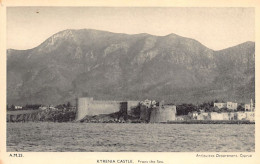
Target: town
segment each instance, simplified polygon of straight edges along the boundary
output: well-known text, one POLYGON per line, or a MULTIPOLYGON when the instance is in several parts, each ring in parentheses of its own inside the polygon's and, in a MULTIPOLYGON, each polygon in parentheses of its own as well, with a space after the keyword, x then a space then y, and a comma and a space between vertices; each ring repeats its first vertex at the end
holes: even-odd
POLYGON ((229 123, 243 123, 243 121, 247 123, 255 123, 255 106, 253 100, 251 99, 250 103, 245 104, 241 104, 234 102, 220 102, 217 100, 197 105, 189 104, 182 104, 178 105, 170 104, 165 104, 164 101, 147 100, 141 101, 105 101, 95 100, 91 97, 79 97, 76 101, 76 106, 72 106, 69 101, 68 103, 55 106, 51 105, 47 106, 42 105, 38 105, 14 106, 16 105, 7 106, 7 122, 43 121, 58 122, 81 122, 104 123, 182 123, 212 123, 216 123, 216 121, 223 121, 220 123, 225 123, 225 121, 229 123))

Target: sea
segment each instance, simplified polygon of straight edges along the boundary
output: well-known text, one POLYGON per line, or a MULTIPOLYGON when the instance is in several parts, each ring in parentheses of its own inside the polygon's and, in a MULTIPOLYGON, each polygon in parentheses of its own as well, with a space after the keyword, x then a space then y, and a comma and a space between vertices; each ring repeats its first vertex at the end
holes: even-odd
POLYGON ((255 152, 255 124, 150 124, 140 123, 136 124, 130 123, 74 123, 33 122, 29 122, 25 123, 7 123, 7 151, 10 152, 90 152, 255 152))

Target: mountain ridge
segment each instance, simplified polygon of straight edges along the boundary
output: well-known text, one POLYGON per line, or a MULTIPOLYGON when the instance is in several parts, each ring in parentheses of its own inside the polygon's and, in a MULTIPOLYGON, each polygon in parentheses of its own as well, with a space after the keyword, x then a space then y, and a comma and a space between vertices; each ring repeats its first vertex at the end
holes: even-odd
MULTIPOLYGON (((74 31, 83 30, 92 31, 105 32, 113 34, 117 34, 132 35, 147 35, 159 37, 164 37, 170 35, 174 35, 185 38, 190 39, 191 39, 198 42, 204 46, 206 47, 206 46, 202 44, 202 43, 195 39, 190 38, 178 35, 174 33, 172 33, 164 35, 155 35, 147 33, 140 33, 132 34, 122 33, 112 32, 103 30, 99 30, 93 29, 86 28, 82 29, 66 29, 55 33, 51 35, 51 37, 55 35, 63 32, 70 31, 74 31)), ((37 46, 33 47, 34 48, 22 49, 8 48, 7 51, 10 50, 24 51, 29 50, 36 48, 42 44, 43 43, 50 38, 50 37, 49 37, 37 46)), ((239 44, 228 47, 218 50, 214 50, 210 48, 208 48, 214 51, 218 51, 230 48, 231 47, 233 47, 241 44, 248 43, 256 43, 253 41, 244 41, 246 42, 239 43, 239 44)))
POLYGON ((147 34, 127 34, 107 32, 105 31, 81 29, 82 30, 65 30, 54 34, 37 47, 26 50, 7 50, 7 100, 8 104, 22 104, 31 103, 54 104, 65 103, 68 101, 74 101, 75 98, 85 92, 96 99, 119 99, 123 100, 132 99, 143 99, 148 98, 160 100, 164 99, 168 102, 179 103, 190 102, 194 103, 216 99, 230 99, 245 102, 254 97, 254 62, 255 46, 254 42, 247 42, 221 50, 215 51, 205 46, 196 40, 179 36, 175 34, 171 34, 163 36, 158 36, 147 34))

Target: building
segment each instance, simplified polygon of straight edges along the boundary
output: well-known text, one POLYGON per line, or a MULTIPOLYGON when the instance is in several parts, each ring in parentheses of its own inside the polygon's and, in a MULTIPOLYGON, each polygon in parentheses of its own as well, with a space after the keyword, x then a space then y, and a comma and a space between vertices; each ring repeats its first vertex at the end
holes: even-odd
POLYGON ((42 110, 47 110, 49 108, 45 106, 41 106, 41 107, 38 108, 42 110))
POLYGON ((176 106, 174 105, 162 105, 164 106, 154 107, 156 108, 151 108, 151 113, 149 122, 152 123, 158 123, 171 121, 175 121, 176 119, 176 106))
POLYGON ((250 104, 245 104, 245 107, 246 119, 250 121, 255 121, 255 109, 254 104, 252 99, 251 98, 250 104))
POLYGON ((229 120, 237 120, 237 114, 234 112, 230 112, 229 114, 228 112, 229 118, 229 120))
POLYGON ((245 104, 245 111, 254 112, 255 110, 253 101, 251 98, 250 104, 245 104))
MULTIPOLYGON (((147 107, 145 108, 149 108, 156 107, 156 103, 157 104, 155 100, 150 100, 146 99, 146 100, 140 102, 141 105, 147 107)), ((158 106, 159 106, 159 105, 158 104, 158 106)))
POLYGON ((194 114, 195 118, 193 119, 198 120, 210 120, 210 116, 209 113, 204 112, 200 113, 195 112, 195 116, 194 114), (197 114, 196 115, 196 113, 197 113, 197 114))
POLYGON ((211 112, 209 114, 210 120, 224 120, 223 113, 211 112))
POLYGON ((244 112, 238 112, 236 113, 237 117, 237 120, 247 120, 247 114, 244 112))
POLYGON ((176 119, 176 106, 174 105, 166 105, 165 106, 164 101, 158 102, 150 100, 146 99, 148 100, 141 101, 140 104, 140 120, 143 121, 153 123, 158 123, 162 122, 175 121, 176 119))
POLYGON ((91 116, 109 114, 119 112, 124 115, 126 115, 128 111, 132 109, 134 107, 139 106, 139 101, 101 101, 95 100, 91 97, 82 97, 77 99, 77 106, 76 121, 80 121, 81 120, 86 116, 91 116))
POLYGON ((227 105, 226 103, 214 103, 214 107, 218 107, 220 109, 228 106, 227 105))
POLYGON ((236 103, 231 102, 227 102, 227 108, 233 110, 237 110, 237 108, 238 104, 236 103))
POLYGON ((226 102, 228 103, 214 103, 214 107, 218 107, 219 109, 227 107, 225 108, 227 108, 231 110, 237 110, 237 108, 238 104, 236 103, 230 102, 226 102))
POLYGON ((195 120, 197 120, 198 114, 198 112, 189 112, 188 115, 190 118, 190 119, 195 120))
POLYGON ((184 119, 185 121, 184 116, 176 116, 176 119, 174 120, 179 121, 184 121, 184 119))
POLYGON ((251 111, 251 105, 249 104, 245 104, 245 111, 251 111))
POLYGON ((225 120, 242 120, 255 121, 255 112, 223 112, 219 113, 215 112, 202 113, 192 112, 194 113, 189 113, 190 119, 197 120, 220 120, 218 121, 225 120))
POLYGON ((140 117, 139 118, 141 121, 148 122, 150 121, 151 109, 153 108, 149 105, 140 103, 140 117))
POLYGON ((255 112, 245 112, 246 114, 246 120, 253 121, 251 122, 255 121, 255 112))
POLYGON ((20 106, 15 106, 15 109, 22 109, 24 107, 20 106))

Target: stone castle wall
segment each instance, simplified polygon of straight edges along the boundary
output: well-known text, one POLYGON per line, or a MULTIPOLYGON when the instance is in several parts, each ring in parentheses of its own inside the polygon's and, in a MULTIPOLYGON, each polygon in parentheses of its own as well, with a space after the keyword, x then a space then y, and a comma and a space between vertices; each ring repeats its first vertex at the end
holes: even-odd
POLYGON ((147 122, 149 122, 151 113, 151 108, 146 107, 148 106, 141 105, 140 108, 140 120, 147 122))
POLYGON ((93 101, 89 104, 88 111, 87 115, 91 116, 103 114, 109 114, 119 112, 120 110, 124 110, 125 109, 121 109, 121 102, 115 101, 93 101))
POLYGON ((127 111, 130 110, 138 105, 139 105, 139 101, 99 101, 93 100, 93 98, 84 97, 82 98, 78 98, 77 103, 77 109, 76 121, 78 121, 82 119, 86 116, 92 116, 104 114, 109 114, 113 113, 120 112, 124 114, 127 114, 127 111))
POLYGON ((93 98, 89 98, 85 97, 83 98, 78 98, 76 102, 78 103, 76 103, 77 107, 76 120, 77 121, 83 119, 87 114, 88 116, 89 106, 93 100, 93 98))
POLYGON ((150 123, 158 123, 163 122, 172 121, 176 120, 176 106, 165 106, 161 108, 152 108, 150 118, 150 123))

